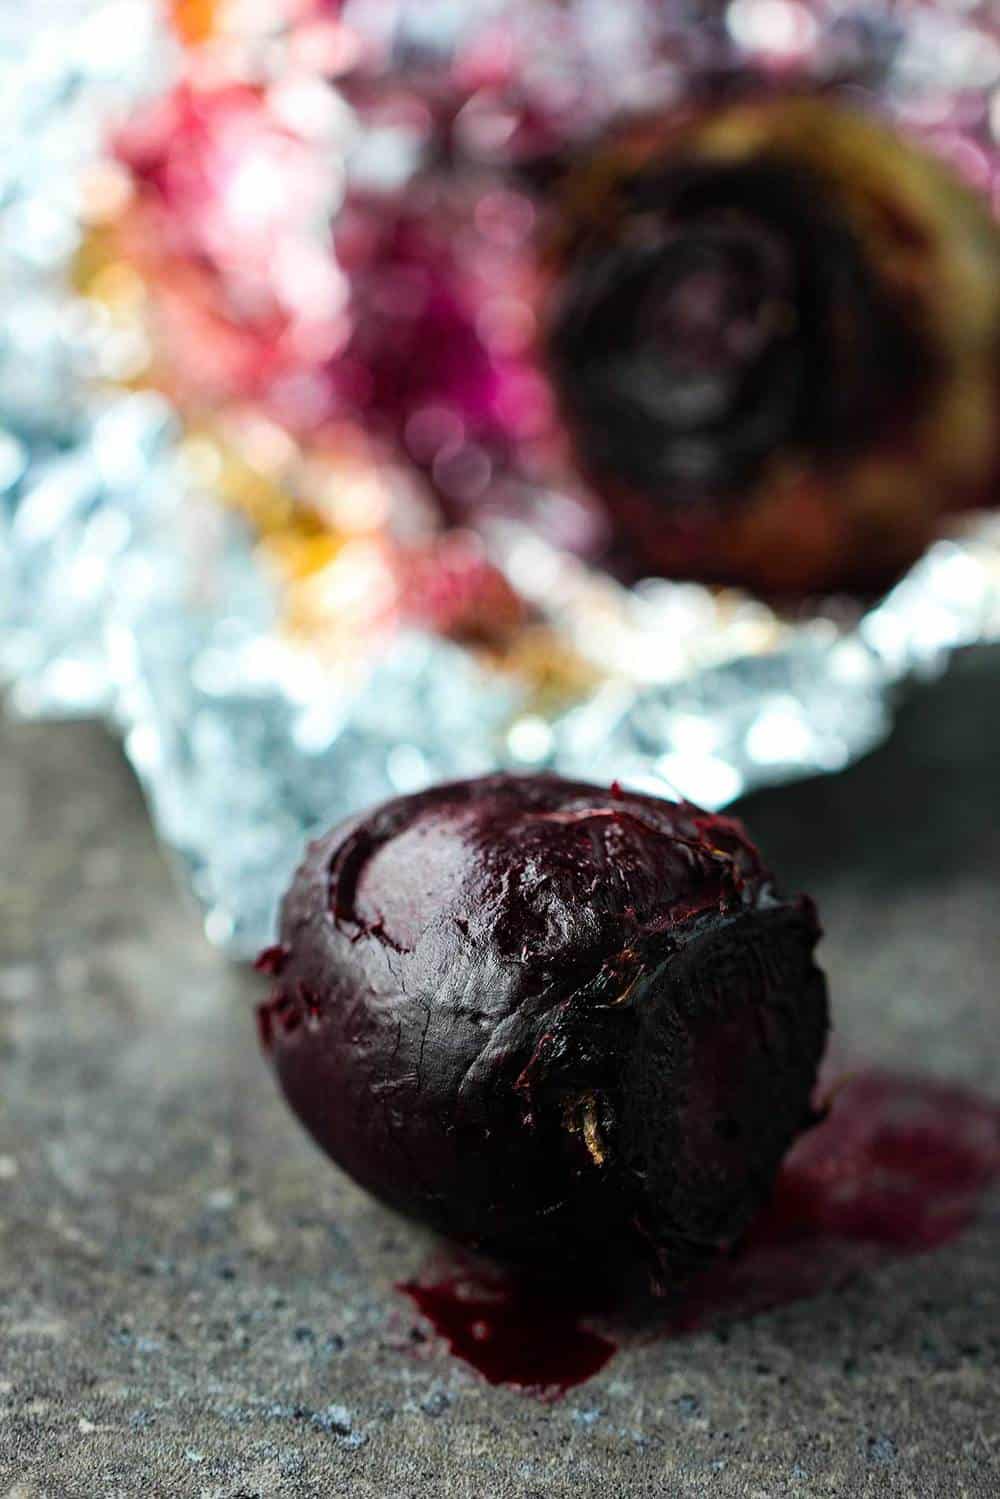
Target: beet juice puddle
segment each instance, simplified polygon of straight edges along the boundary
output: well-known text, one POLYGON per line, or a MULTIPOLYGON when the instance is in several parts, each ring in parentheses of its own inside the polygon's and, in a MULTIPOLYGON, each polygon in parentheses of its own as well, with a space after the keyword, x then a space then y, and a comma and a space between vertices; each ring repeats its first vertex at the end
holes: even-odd
POLYGON ((444 1272, 439 1261, 417 1280, 399 1286, 453 1352, 488 1380, 553 1400, 597 1373, 624 1342, 683 1335, 808 1297, 840 1285, 854 1273, 889 1260, 938 1248, 957 1237, 972 1221, 985 1188, 1000 1174, 1000 1107, 960 1088, 928 1080, 868 1071, 848 1073, 828 1091, 829 1117, 795 1144, 782 1169, 770 1206, 757 1218, 739 1248, 688 1283, 678 1297, 632 1303, 626 1292, 612 1301, 598 1293, 524 1279, 453 1255, 444 1272))

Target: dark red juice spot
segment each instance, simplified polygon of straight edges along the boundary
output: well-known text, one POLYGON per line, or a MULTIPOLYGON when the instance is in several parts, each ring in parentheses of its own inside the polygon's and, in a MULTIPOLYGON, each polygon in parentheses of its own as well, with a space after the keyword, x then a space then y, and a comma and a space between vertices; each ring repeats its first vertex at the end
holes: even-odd
POLYGON ((584 1310, 574 1298, 565 1299, 554 1289, 499 1275, 476 1277, 460 1273, 432 1284, 404 1283, 398 1288, 411 1298, 455 1356, 472 1366, 490 1383, 510 1385, 552 1400, 596 1374, 615 1353, 615 1343, 582 1325, 584 1310))

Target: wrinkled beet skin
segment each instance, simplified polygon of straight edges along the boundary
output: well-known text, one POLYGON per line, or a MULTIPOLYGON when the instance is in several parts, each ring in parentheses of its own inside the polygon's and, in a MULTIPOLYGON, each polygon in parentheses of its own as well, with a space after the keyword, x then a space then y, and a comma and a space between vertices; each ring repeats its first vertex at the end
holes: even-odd
POLYGON ((809 1101, 827 1029, 826 985, 811 956, 820 931, 809 899, 782 900, 739 823, 647 796, 546 778, 498 775, 406 796, 341 825, 312 845, 283 904, 280 947, 264 955, 278 987, 261 1012, 261 1032, 291 1106, 322 1147, 360 1183, 391 1205, 470 1245, 513 1260, 545 1263, 636 1244, 651 1252, 662 1274, 690 1270, 735 1239, 767 1195, 780 1159, 796 1134, 812 1120, 809 1101))

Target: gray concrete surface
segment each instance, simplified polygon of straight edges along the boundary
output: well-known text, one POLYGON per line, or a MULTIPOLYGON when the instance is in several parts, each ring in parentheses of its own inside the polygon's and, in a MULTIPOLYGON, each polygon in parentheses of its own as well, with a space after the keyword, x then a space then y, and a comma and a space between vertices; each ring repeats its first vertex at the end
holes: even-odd
MULTIPOLYGON (((7 1499, 100 1499, 130 1496, 477 1499, 601 1496, 1000 1496, 1000 1204, 995 1194, 976 1226, 947 1249, 864 1273, 845 1288, 711 1333, 624 1350, 597 1378, 552 1406, 485 1384, 433 1342, 413 1343, 414 1312, 392 1287, 424 1261, 429 1240, 368 1200, 319 1157, 287 1113, 257 1053, 249 1011, 260 984, 209 950, 155 843, 137 790, 115 746, 97 726, 2 725, 0 734, 0 1494, 7 1499)), ((909 703, 892 744, 841 778, 757 796, 742 811, 788 881, 814 890, 828 925, 824 951, 842 1040, 858 1052, 1000 1092, 1000 655, 969 657, 951 678, 909 703)))

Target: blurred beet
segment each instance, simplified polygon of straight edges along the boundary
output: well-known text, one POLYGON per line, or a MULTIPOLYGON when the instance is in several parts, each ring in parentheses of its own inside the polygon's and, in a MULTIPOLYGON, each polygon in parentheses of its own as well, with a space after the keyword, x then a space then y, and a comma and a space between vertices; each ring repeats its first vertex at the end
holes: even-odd
POLYGON ((1000 403, 1000 237, 987 205, 931 154, 855 106, 845 97, 761 95, 635 123, 602 142, 570 171, 551 224, 548 360, 580 465, 608 505, 636 570, 741 584, 769 593, 880 589, 918 558, 948 509, 994 502, 1000 463, 994 420, 1000 403))

